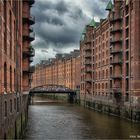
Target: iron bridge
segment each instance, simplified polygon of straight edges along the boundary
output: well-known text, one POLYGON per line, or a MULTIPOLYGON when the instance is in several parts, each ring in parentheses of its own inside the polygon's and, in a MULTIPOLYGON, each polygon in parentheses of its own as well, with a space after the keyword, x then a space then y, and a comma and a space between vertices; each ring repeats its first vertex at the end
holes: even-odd
POLYGON ((76 91, 66 87, 62 85, 43 85, 41 86, 35 87, 31 89, 29 94, 31 95, 36 94, 43 93, 47 94, 48 93, 54 93, 61 94, 59 93, 63 94, 67 94, 65 93, 69 94, 73 94, 73 96, 76 92, 76 91))

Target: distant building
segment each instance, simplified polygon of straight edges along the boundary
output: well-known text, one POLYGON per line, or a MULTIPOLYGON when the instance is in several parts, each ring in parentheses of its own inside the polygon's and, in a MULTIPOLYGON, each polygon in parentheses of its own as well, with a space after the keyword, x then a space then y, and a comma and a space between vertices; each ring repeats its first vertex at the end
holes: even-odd
POLYGON ((35 71, 33 74, 33 78, 32 87, 34 87, 38 86, 51 84, 54 85, 63 85, 67 87, 72 89, 76 89, 80 87, 80 54, 79 50, 75 50, 69 54, 57 54, 55 58, 44 61, 44 63, 41 63, 37 65, 36 64, 35 71))
POLYGON ((136 115, 132 114, 130 115, 140 117, 140 110, 137 110, 139 106, 140 102, 140 0, 114 0, 114 5, 110 0, 106 8, 109 12, 108 17, 105 19, 100 21, 100 23, 95 22, 94 19, 85 28, 82 34, 80 42, 81 69, 81 76, 80 95, 82 104, 86 104, 90 105, 95 103, 102 104, 108 109, 108 106, 115 106, 115 108, 121 107, 120 112, 123 107, 130 113, 127 109, 128 107, 136 115))

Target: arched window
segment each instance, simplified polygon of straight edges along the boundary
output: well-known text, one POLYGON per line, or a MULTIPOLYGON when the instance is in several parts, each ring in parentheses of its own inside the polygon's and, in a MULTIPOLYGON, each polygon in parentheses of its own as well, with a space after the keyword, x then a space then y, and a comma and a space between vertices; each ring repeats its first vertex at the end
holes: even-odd
POLYGON ((13 109, 12 104, 12 100, 10 100, 10 112, 11 114, 13 109))
POLYGON ((104 83, 102 83, 102 89, 104 89, 104 83))
POLYGON ((5 101, 4 104, 4 108, 5 109, 4 112, 5 110, 4 114, 6 118, 7 116, 7 101, 5 101))
POLYGON ((102 78, 104 79, 104 69, 103 72, 102 78))
POLYGON ((17 99, 17 112, 19 112, 19 96, 17 99))
POLYGON ((106 78, 108 78, 108 70, 106 70, 106 78))
POLYGON ((14 100, 14 108, 16 111, 16 97, 14 100))
POLYGON ((14 91, 16 91, 16 73, 14 68, 14 91))
POLYGON ((5 61, 4 66, 4 86, 6 92, 7 90, 7 65, 5 61))
POLYGON ((12 93, 12 69, 10 65, 10 90, 12 93))
POLYGON ((106 90, 108 88, 108 84, 106 82, 106 90))
POLYGON ((98 84, 98 88, 100 91, 100 84, 98 84))

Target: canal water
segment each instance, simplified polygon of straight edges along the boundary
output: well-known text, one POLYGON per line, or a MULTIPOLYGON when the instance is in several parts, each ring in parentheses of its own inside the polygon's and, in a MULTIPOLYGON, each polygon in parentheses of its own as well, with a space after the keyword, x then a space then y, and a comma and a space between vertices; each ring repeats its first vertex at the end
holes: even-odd
POLYGON ((59 140, 66 139, 103 139, 101 138, 108 139, 123 139, 123 138, 127 139, 132 138, 130 139, 139 138, 140 140, 140 124, 136 123, 132 123, 116 117, 106 115, 92 110, 86 109, 82 107, 71 104, 63 103, 58 102, 58 103, 49 102, 47 103, 38 103, 34 105, 29 106, 29 118, 26 132, 25 137, 25 139, 34 139, 38 140, 55 139, 61 139, 59 140))

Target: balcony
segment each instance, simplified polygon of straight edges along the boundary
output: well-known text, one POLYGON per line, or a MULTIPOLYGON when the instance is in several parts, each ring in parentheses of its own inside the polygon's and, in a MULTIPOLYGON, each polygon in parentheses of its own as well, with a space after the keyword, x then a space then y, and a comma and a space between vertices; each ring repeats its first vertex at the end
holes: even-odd
POLYGON ((120 79, 118 80, 122 79, 122 75, 112 75, 111 78, 114 79, 120 79))
POLYGON ((112 65, 122 65, 122 60, 111 60, 110 63, 112 65))
POLYGON ((86 65, 91 65, 91 61, 87 61, 86 59, 85 64, 86 65))
POLYGON ((29 34, 31 35, 29 36, 30 40, 31 41, 35 40, 35 33, 34 32, 29 34))
POLYGON ((30 56, 33 57, 35 56, 35 49, 31 47, 30 48, 30 56))
POLYGON ((121 33, 122 32, 122 28, 113 28, 110 32, 110 33, 115 34, 116 32, 120 32, 121 33))
POLYGON ((110 54, 113 54, 122 53, 122 50, 119 50, 111 49, 110 54))
POLYGON ((29 57, 29 61, 30 63, 33 62, 33 57, 29 57))
POLYGON ((87 78, 86 77, 85 82, 90 83, 92 83, 92 78, 87 78))
POLYGON ((90 68, 86 68, 85 73, 91 73, 92 71, 92 69, 90 68))
POLYGON ((91 44, 92 40, 91 38, 86 38, 85 40, 85 44, 91 44))
POLYGON ((30 24, 31 25, 35 24, 35 17, 34 16, 30 16, 29 20, 30 24))
POLYGON ((23 73, 29 73, 29 70, 28 66, 23 66, 22 69, 23 69, 23 73))
POLYGON ((23 67, 23 73, 27 74, 32 73, 35 71, 35 67, 34 66, 30 67, 26 66, 28 67, 23 67))
POLYGON ((120 88, 112 88, 113 93, 122 93, 122 89, 120 88))
POLYGON ((91 51, 91 47, 92 46, 88 45, 85 47, 85 51, 91 51))
POLYGON ((23 0, 23 2, 28 2, 30 6, 34 4, 35 2, 35 0, 23 0))
POLYGON ((34 57, 35 56, 35 52, 34 48, 30 47, 29 50, 23 50, 23 56, 24 58, 29 57, 34 57))
POLYGON ((119 22, 123 21, 122 20, 122 17, 121 16, 117 17, 113 16, 114 17, 110 18, 110 23, 119 22))
POLYGON ((85 56, 85 58, 91 58, 91 53, 86 53, 85 56))
POLYGON ((36 24, 35 23, 35 17, 33 16, 27 17, 29 16, 24 16, 23 19, 23 24, 28 23, 30 25, 36 24))
POLYGON ((110 44, 122 43, 122 39, 110 39, 110 44))
POLYGON ((122 93, 122 89, 119 87, 113 87, 108 91, 111 93, 122 93))
POLYGON ((33 66, 32 65, 29 69, 29 73, 34 73, 35 71, 35 67, 33 66))
POLYGON ((114 93, 113 94, 116 99, 120 99, 122 95, 122 89, 120 88, 112 88, 110 91, 110 93, 114 93))
POLYGON ((29 27, 29 32, 33 32, 33 27, 29 27))
POLYGON ((34 40, 35 40, 35 33, 33 32, 29 34, 23 34, 23 41, 30 41, 30 42, 34 40))
POLYGON ((29 77, 29 82, 32 82, 33 78, 31 74, 29 77))

